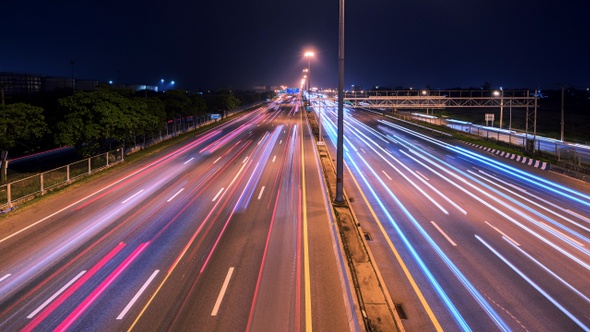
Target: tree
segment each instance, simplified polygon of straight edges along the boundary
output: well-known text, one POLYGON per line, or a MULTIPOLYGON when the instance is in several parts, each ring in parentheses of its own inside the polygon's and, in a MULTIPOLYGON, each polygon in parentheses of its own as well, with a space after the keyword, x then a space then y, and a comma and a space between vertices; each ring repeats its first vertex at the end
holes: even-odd
POLYGON ((40 139, 48 130, 47 124, 45 123, 42 108, 22 103, 16 103, 0 107, 0 169, 2 181, 6 181, 6 162, 9 150, 13 148, 19 143, 33 139, 40 139))
POLYGON ((89 156, 106 147, 110 147, 114 143, 119 144, 128 139, 140 129, 143 112, 140 104, 135 103, 115 92, 107 89, 100 89, 94 92, 80 92, 68 97, 59 100, 59 105, 66 114, 64 121, 57 124, 57 132, 55 136, 56 143, 62 145, 74 145, 83 156, 89 156))

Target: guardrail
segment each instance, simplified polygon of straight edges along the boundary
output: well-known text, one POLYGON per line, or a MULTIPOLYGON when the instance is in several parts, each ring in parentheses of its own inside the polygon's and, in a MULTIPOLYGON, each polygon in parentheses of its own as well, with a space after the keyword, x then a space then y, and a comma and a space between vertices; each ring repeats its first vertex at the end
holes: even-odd
POLYGON ((509 130, 479 125, 468 122, 446 119, 428 115, 413 113, 399 115, 405 119, 411 119, 442 126, 447 126, 456 130, 488 139, 491 139, 521 148, 525 150, 541 152, 554 156, 559 162, 563 162, 580 167, 590 167, 590 146, 563 141, 514 130, 509 130))
POLYGON ((16 202, 23 201, 38 196, 43 195, 52 189, 66 185, 78 179, 105 169, 124 160, 124 150, 121 148, 95 156, 81 160, 76 162, 5 184, 0 186, 0 214, 12 210, 16 202))

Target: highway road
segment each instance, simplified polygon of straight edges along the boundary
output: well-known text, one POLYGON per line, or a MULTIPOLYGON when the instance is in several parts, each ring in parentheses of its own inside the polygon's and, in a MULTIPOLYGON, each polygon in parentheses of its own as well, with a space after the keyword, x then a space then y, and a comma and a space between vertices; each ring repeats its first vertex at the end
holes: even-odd
POLYGON ((0 220, 0 330, 7 331, 119 331, 123 330, 146 331, 163 330, 186 331, 258 331, 349 330, 358 328, 341 256, 337 248, 333 222, 309 128, 295 99, 272 103, 215 127, 180 144, 90 182, 67 189, 0 220))
MULTIPOLYGON (((345 190, 363 229, 392 299, 400 307, 405 329, 412 331, 590 331, 590 184, 529 167, 469 148, 456 141, 400 125, 397 121, 362 110, 347 109, 345 119, 345 190)), ((323 133, 331 154, 335 157, 336 129, 336 104, 316 99, 314 111, 322 113, 323 133)))

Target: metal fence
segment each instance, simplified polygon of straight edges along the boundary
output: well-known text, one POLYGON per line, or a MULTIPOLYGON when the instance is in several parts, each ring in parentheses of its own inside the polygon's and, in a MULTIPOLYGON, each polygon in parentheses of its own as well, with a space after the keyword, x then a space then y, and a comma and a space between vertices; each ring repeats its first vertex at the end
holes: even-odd
MULTIPOLYGON (((26 200, 26 199, 45 194, 48 190, 68 184, 80 177, 94 173, 124 160, 124 155, 128 155, 137 151, 159 143, 163 141, 212 123, 216 122, 216 120, 207 119, 191 120, 181 118, 174 120, 173 129, 169 129, 170 125, 167 125, 165 135, 160 134, 159 136, 123 149, 118 149, 79 161, 48 171, 2 185, 0 185, 0 214, 11 210, 16 202, 26 200)), ((265 104, 266 101, 240 107, 230 111, 224 111, 224 118, 259 106, 265 104)))
POLYGON ((92 174, 124 160, 124 154, 123 149, 118 149, 109 152, 78 161, 67 165, 31 176, 0 186, 0 213, 12 209, 16 202, 25 200, 36 196, 43 195, 48 191, 54 188, 66 185, 84 176, 92 174))
POLYGON ((402 115, 402 118, 416 120, 438 125, 447 126, 456 130, 491 139, 530 151, 535 151, 544 153, 554 156, 558 161, 563 162, 580 167, 590 167, 590 146, 586 145, 562 141, 537 135, 535 136, 529 133, 484 126, 466 122, 448 119, 443 119, 438 117, 416 113, 408 113, 402 115))

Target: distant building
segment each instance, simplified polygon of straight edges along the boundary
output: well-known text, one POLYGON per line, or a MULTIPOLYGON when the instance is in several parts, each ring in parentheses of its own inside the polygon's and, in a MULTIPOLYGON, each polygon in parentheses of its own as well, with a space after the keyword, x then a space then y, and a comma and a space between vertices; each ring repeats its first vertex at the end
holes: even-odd
MULTIPOLYGON (((70 77, 56 77, 26 73, 0 72, 0 83, 4 89, 5 96, 15 95, 41 93, 48 93, 58 91, 94 91, 98 90, 99 82, 95 80, 89 80, 73 79, 70 77)), ((109 83, 113 88, 128 89, 136 91, 148 90, 158 92, 159 90, 158 86, 137 84, 133 85, 122 85, 109 83)))
POLYGON ((4 88, 4 95, 10 95, 29 94, 54 92, 61 90, 71 90, 75 89, 75 91, 94 91, 98 89, 98 81, 90 80, 83 80, 60 77, 54 77, 36 74, 4 72, 0 72, 0 83, 4 88))
POLYGON ((3 86, 5 95, 23 94, 28 94, 37 93, 41 91, 41 76, 22 73, 16 73, 0 72, 0 83, 3 86))
POLYGON ((113 88, 120 89, 130 89, 134 91, 141 91, 146 90, 158 92, 159 90, 158 86, 142 85, 141 84, 137 85, 125 85, 111 84, 113 88))
POLYGON ((253 91, 260 92, 272 91, 270 89, 271 87, 267 85, 258 85, 260 86, 255 86, 253 87, 253 91))

